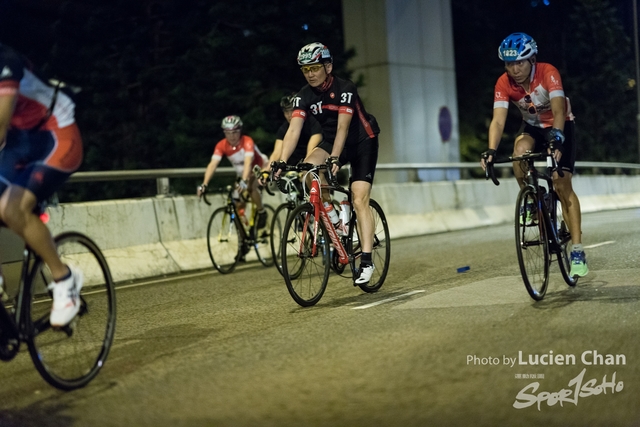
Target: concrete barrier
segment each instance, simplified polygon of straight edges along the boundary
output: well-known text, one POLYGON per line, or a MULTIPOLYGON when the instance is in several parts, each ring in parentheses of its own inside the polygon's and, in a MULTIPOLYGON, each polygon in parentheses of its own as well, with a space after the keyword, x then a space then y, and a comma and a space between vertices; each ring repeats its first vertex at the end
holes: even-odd
MULTIPOLYGON (((53 234, 71 230, 83 232, 95 240, 104 252, 116 281, 144 278, 211 267, 205 238, 208 221, 212 212, 224 202, 222 197, 212 198, 212 207, 202 203, 194 196, 135 199, 66 204, 50 209, 51 218, 49 226, 53 234)), ((514 179, 507 179, 497 187, 490 182, 479 180, 374 185, 372 195, 382 206, 387 217, 392 238, 443 232, 513 222, 515 200, 519 190, 514 179)), ((640 207, 640 177, 614 176, 575 176, 574 187, 579 196, 583 212, 640 207)), ((275 196, 265 195, 265 202, 276 207, 285 199, 279 194, 275 196)), ((3 241, 3 254, 11 253, 3 241)))

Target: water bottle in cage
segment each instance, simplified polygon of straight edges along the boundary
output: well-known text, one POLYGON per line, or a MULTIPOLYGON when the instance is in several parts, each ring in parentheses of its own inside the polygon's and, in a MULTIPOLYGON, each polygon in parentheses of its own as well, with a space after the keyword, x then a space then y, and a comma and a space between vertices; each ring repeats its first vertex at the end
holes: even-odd
POLYGON ((339 225, 340 219, 334 208, 332 203, 324 201, 324 206, 327 213, 332 224, 336 227, 339 225))
POLYGON ((344 232, 348 232, 349 223, 351 214, 351 207, 347 197, 346 196, 340 204, 341 209, 340 214, 340 220, 341 220, 344 227, 344 232))

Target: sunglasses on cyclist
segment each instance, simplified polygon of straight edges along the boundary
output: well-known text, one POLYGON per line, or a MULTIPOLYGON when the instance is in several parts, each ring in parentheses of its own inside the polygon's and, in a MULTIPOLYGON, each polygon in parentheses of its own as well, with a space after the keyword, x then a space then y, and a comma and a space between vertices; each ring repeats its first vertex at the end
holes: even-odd
POLYGON ((317 72, 324 67, 323 66, 322 64, 314 64, 316 65, 312 65, 304 66, 300 67, 300 68, 303 73, 303 74, 307 74, 310 72, 317 72))
POLYGON ((531 96, 528 94, 526 94, 524 98, 524 100, 528 105, 529 103, 528 112, 531 114, 537 114, 537 110, 534 104, 533 104, 531 96))

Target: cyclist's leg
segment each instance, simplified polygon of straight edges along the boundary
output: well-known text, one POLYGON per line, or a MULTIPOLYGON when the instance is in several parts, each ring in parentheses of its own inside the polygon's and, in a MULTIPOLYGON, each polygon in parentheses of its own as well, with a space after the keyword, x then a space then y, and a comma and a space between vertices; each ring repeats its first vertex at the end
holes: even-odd
MULTIPOLYGON (((533 149, 535 145, 535 136, 531 134, 532 130, 523 122, 523 123, 516 137, 514 144, 513 156, 520 156, 526 153, 525 152, 533 149)), ((513 169, 515 177, 521 189, 524 185, 524 172, 520 162, 513 162, 513 169)))
POLYGON ((373 246, 373 240, 374 228, 373 217, 370 209, 369 202, 377 161, 378 149, 378 139, 374 138, 358 145, 354 147, 345 147, 343 154, 346 160, 351 163, 352 173, 350 187, 351 189, 353 206, 358 220, 358 229, 363 253, 371 253, 373 246))
POLYGON ((76 125, 53 132, 46 131, 34 132, 15 130, 8 132, 6 148, 0 152, 0 173, 7 179, 0 187, 0 216, 9 228, 21 237, 49 266, 55 278, 61 278, 69 273, 67 267, 61 262, 48 229, 33 212, 38 201, 47 199, 79 167, 82 157, 82 142, 76 125))
MULTIPOLYGON (((304 160, 305 163, 310 163, 316 165, 321 165, 325 163, 331 153, 332 145, 331 143, 324 141, 312 150, 312 151, 304 160)), ((323 201, 327 202, 331 202, 331 196, 328 191, 322 191, 322 195, 323 201)), ((322 184, 326 184, 326 178, 324 174, 320 174, 322 184)), ((308 175, 306 186, 310 189, 310 178, 308 175)))
POLYGON ((76 124, 53 131, 10 131, 7 136, 7 145, 0 156, 0 170, 4 170, 6 166, 12 166, 15 171, 8 187, 0 197, 0 215, 9 228, 24 239, 27 244, 39 255, 49 268, 54 281, 50 284, 54 301, 51 313, 51 325, 56 326, 63 326, 71 321, 78 312, 80 305, 78 299, 83 280, 81 272, 63 263, 58 254, 56 246, 49 230, 33 212, 38 202, 49 198, 68 178, 80 165, 82 158, 82 141, 76 124), (4 157, 6 149, 9 153, 4 157))
POLYGON ((247 183, 251 200, 256 206, 258 212, 263 211, 262 196, 258 186, 258 181, 255 176, 256 175, 251 174, 248 183, 247 183))
POLYGON ((572 176, 575 168, 576 148, 574 128, 574 123, 568 120, 565 124, 565 141, 563 145, 563 153, 558 165, 564 172, 564 177, 559 177, 557 173, 554 173, 554 185, 562 206, 563 214, 563 218, 571 235, 572 244, 571 253, 571 276, 584 276, 588 273, 588 269, 585 255, 581 240, 582 235, 581 224, 581 211, 579 199, 572 187, 572 176))
POLYGON ((563 152, 557 166, 563 169, 564 176, 560 178, 556 171, 553 176, 555 189, 562 206, 565 222, 570 232, 573 244, 581 244, 581 212, 579 199, 573 189, 572 184, 572 178, 575 168, 576 147, 574 136, 574 125, 572 121, 567 121, 565 124, 565 142, 563 145, 563 152))

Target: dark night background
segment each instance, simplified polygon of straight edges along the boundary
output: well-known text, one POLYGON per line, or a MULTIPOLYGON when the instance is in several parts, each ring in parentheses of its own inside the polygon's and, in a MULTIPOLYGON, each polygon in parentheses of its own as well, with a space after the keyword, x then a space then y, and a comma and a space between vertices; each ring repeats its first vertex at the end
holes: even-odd
MULTIPOLYGON (((227 114, 241 115, 247 131, 266 154, 271 152, 275 132, 283 119, 278 104, 281 95, 299 89, 305 82, 294 61, 299 47, 312 41, 322 41, 332 49, 339 76, 352 77, 345 67, 347 59, 358 52, 343 51, 341 2, 337 0, 301 0, 294 3, 285 0, 217 2, 198 0, 114 0, 0 0, 0 41, 28 55, 42 76, 57 78, 83 88, 77 98, 77 120, 84 135, 86 156, 81 170, 103 170, 205 167, 215 143, 222 137, 218 122, 227 114)), ((504 36, 517 31, 527 32, 539 42, 539 61, 552 63, 559 68, 577 120, 579 144, 578 160, 638 162, 635 73, 631 0, 452 0, 452 4, 462 161, 477 161, 479 153, 485 149, 487 128, 492 113, 493 85, 503 69, 496 50, 504 36)), ((87 200, 152 195, 155 187, 133 183, 68 184, 62 194, 62 200, 87 200)), ((177 188, 191 192, 196 183, 186 179, 177 188)), ((506 133, 514 133, 520 122, 515 115, 506 133)), ((510 135, 506 135, 502 149, 508 152, 510 135)))

